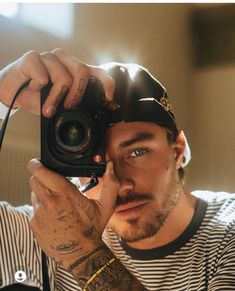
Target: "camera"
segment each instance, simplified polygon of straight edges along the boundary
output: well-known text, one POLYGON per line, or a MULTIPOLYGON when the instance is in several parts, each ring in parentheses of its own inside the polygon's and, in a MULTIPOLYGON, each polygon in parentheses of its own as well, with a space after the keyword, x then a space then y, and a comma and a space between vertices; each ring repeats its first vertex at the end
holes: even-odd
MULTIPOLYGON (((44 165, 50 169, 64 176, 71 177, 90 177, 94 176, 99 177, 103 176, 105 169, 105 159, 106 145, 105 122, 104 111, 105 99, 103 89, 101 82, 94 78, 90 78, 80 104, 73 108, 69 109, 65 109, 63 105, 63 99, 58 105, 55 113, 51 118, 47 118, 41 113, 41 160, 44 165)), ((50 81, 41 91, 41 109, 53 85, 50 81)))

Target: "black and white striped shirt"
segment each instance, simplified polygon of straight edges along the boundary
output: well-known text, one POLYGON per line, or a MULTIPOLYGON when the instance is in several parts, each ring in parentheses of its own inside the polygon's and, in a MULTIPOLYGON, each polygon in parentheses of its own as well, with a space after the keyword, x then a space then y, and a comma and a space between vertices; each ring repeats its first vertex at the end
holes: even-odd
MULTIPOLYGON (((136 250, 129 247, 119 239, 115 233, 108 229, 104 233, 104 240, 120 260, 148 290, 168 290, 187 291, 199 290, 222 291, 235 290, 235 195, 222 192, 217 193, 202 191, 197 191, 192 193, 199 198, 194 216, 189 226, 176 240, 162 247, 149 250, 136 250)), ((19 269, 25 271, 27 278, 26 284, 39 287, 42 291, 41 258, 41 251, 30 230, 28 222, 28 218, 33 208, 29 206, 14 207, 3 201, 0 205, 0 269, 2 281, 0 287, 15 283, 14 274, 19 269)), ((51 284, 51 290, 61 290, 66 291, 81 290, 69 273, 59 267, 56 263, 49 259, 49 276, 51 284)))

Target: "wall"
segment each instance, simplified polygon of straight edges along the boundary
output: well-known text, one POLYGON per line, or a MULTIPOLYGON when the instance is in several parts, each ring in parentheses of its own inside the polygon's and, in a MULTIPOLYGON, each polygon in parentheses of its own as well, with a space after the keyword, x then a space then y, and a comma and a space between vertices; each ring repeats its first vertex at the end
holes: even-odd
MULTIPOLYGON (((2 36, 2 44, 0 58, 0 65, 2 66, 13 60, 24 52, 33 48, 41 52, 58 47, 63 47, 86 62, 96 64, 111 60, 127 62, 134 61, 146 66, 166 87, 176 113, 179 127, 184 129, 189 140, 193 153, 193 159, 188 169, 186 188, 190 190, 194 188, 217 188, 218 184, 222 187, 233 188, 231 155, 227 153, 233 147, 217 139, 217 131, 213 126, 212 121, 217 115, 218 107, 221 111, 221 119, 225 111, 227 119, 230 105, 221 103, 220 96, 225 96, 232 104, 233 80, 232 82, 233 69, 228 70, 220 68, 216 71, 212 68, 205 71, 193 69, 191 58, 191 36, 189 24, 190 12, 194 8, 194 4, 75 4, 75 31, 71 39, 65 42, 57 38, 21 25, 6 19, 0 18, 0 32, 2 36), (219 84, 220 92, 212 84, 219 84), (219 164, 221 168, 219 172, 214 166, 219 164), (210 112, 211 120, 208 124, 208 112, 210 112), (229 163, 229 175, 225 175, 229 163), (212 102, 216 93, 216 102, 212 102)), ((28 153, 19 161, 9 161, 9 167, 0 167, 0 187, 1 199, 5 199, 15 204, 29 202, 30 191, 27 182, 29 176, 24 166, 29 158, 39 154, 39 123, 38 118, 22 111, 13 116, 10 122, 3 151, 0 156, 1 165, 5 164, 4 159, 12 146, 16 151, 18 147, 28 153), (15 188, 11 186, 15 183, 15 188)), ((224 137, 225 133, 218 120, 217 128, 221 128, 220 136, 224 137)), ((232 111, 230 118, 230 134, 232 131, 232 111)))
POLYGON ((193 154, 193 158, 189 167, 193 174, 190 174, 190 181, 191 188, 197 188, 212 189, 216 191, 227 191, 234 192, 235 185, 234 181, 235 157, 234 153, 235 149, 234 123, 235 109, 234 86, 235 65, 231 64, 210 67, 202 69, 195 70, 193 75, 192 92, 190 100, 190 122, 193 134, 191 146, 193 154))

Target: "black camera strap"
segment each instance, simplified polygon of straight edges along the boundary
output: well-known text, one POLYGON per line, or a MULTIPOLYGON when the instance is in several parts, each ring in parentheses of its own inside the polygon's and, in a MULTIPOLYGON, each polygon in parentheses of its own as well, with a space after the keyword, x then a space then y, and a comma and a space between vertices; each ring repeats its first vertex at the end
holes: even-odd
POLYGON ((48 266, 46 260, 46 256, 44 252, 42 250, 41 253, 42 265, 42 269, 43 285, 43 291, 51 291, 50 287, 48 271, 48 266))
POLYGON ((4 119, 1 130, 0 131, 0 152, 1 150, 1 149, 3 142, 4 137, 8 122, 10 114, 11 111, 16 100, 18 96, 25 87, 29 84, 31 80, 29 80, 22 85, 21 86, 17 91, 11 103, 8 111, 4 119))
POLYGON ((84 193, 89 190, 91 189, 99 183, 98 176, 97 178, 96 174, 92 174, 91 177, 92 179, 87 183, 79 188, 79 191, 83 193, 84 193))

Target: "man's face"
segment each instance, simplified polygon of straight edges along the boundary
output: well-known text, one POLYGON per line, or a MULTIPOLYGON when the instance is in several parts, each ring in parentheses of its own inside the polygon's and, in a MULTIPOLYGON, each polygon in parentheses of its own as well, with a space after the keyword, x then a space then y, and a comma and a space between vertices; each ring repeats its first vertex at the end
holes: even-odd
MULTIPOLYGON (((169 144, 167 137, 167 130, 153 123, 143 122, 131 122, 129 123, 119 123, 108 129, 107 140, 107 160, 112 160, 114 164, 114 171, 120 183, 120 188, 118 193, 116 209, 109 222, 108 227, 112 228, 124 241, 131 242, 138 241, 152 236, 158 232, 168 215, 177 203, 181 187, 177 171, 179 167, 177 160, 179 155, 176 144, 169 144)), ((86 193, 91 198, 98 198, 102 185, 102 178, 100 184, 86 193)))

